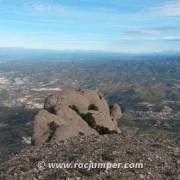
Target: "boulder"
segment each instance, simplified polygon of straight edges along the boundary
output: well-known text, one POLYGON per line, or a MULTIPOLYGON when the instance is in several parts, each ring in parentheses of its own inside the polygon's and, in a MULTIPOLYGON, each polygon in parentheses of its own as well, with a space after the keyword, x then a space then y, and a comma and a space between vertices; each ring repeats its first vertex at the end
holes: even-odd
POLYGON ((51 95, 45 100, 44 109, 39 112, 36 116, 34 120, 34 127, 33 140, 34 144, 41 144, 47 142, 54 141, 58 142, 62 140, 65 140, 72 137, 82 135, 102 134, 121 133, 117 125, 116 120, 123 114, 120 114, 120 108, 117 104, 112 107, 111 113, 107 102, 101 93, 91 90, 65 90, 52 95, 51 95))
POLYGON ((118 120, 122 117, 122 113, 121 109, 119 105, 115 103, 116 104, 112 104, 114 105, 110 108, 110 113, 112 118, 117 121, 118 120))
POLYGON ((63 113, 68 114, 68 118, 64 119, 63 120, 63 116, 58 116, 48 112, 47 110, 41 110, 36 116, 34 120, 33 139, 33 144, 42 144, 45 142, 55 141, 58 143, 59 141, 67 139, 74 136, 85 135, 98 134, 95 130, 88 126, 88 124, 79 117, 73 110, 69 109, 65 109, 64 111, 63 109, 63 113))

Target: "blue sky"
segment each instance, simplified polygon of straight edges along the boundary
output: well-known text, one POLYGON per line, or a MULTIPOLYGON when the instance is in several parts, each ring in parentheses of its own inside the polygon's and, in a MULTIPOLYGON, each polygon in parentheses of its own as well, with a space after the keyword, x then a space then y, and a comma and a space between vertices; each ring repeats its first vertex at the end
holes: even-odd
POLYGON ((40 49, 73 50, 96 50, 105 51, 128 52, 148 52, 171 51, 180 51, 180 0, 17 0, 0 0, 0 47, 14 47, 40 49))

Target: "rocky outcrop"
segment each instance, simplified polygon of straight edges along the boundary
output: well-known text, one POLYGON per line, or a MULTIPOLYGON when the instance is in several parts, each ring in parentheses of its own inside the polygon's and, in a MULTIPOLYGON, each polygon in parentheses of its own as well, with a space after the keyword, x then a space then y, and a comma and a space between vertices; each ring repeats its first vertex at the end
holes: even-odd
POLYGON ((46 99, 44 106, 44 110, 40 111, 36 116, 34 122, 34 129, 33 142, 36 144, 41 144, 47 142, 54 141, 58 142, 72 137, 81 135, 104 134, 120 133, 119 129, 116 122, 122 115, 120 108, 116 103, 112 108, 110 112, 110 110, 107 102, 101 93, 95 91, 89 90, 77 90, 79 91, 71 90, 66 90, 50 96, 46 99))
POLYGON ((93 129, 89 127, 85 121, 81 121, 81 119, 76 113, 69 109, 67 110, 68 116, 69 118, 65 120, 60 116, 59 116, 52 114, 45 110, 40 111, 36 117, 35 116, 34 127, 33 139, 35 144, 40 144, 45 142, 49 142, 54 140, 57 141, 63 140, 68 138, 71 137, 83 134, 86 135, 97 134, 97 132, 93 129))
POLYGON ((121 109, 119 105, 115 103, 110 109, 110 111, 111 117, 115 120, 117 120, 121 118, 122 117, 122 113, 121 109))

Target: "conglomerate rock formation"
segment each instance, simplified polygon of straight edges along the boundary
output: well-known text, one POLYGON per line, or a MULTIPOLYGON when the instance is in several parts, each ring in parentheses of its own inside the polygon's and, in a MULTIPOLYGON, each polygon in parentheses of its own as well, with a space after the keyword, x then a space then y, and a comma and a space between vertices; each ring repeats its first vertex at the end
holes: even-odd
POLYGON ((41 144, 47 142, 53 142, 51 141, 60 142, 61 140, 65 140, 71 137, 82 135, 91 135, 121 133, 117 125, 117 120, 121 118, 122 114, 119 105, 115 104, 109 108, 109 106, 107 102, 101 93, 91 90, 65 90, 50 96, 45 100, 44 109, 39 112, 35 118, 34 123, 34 129, 33 140, 34 144, 41 144))

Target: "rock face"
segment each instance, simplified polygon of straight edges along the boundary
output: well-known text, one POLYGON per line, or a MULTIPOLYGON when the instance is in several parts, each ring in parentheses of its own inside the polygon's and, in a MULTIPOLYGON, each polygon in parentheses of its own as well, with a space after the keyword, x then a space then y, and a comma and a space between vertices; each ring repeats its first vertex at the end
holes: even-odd
POLYGON ((44 106, 44 110, 40 111, 36 116, 34 122, 34 127, 33 140, 35 144, 41 144, 47 142, 54 141, 58 142, 62 140, 65 140, 71 137, 82 135, 92 135, 105 134, 120 133, 119 129, 116 122, 122 115, 120 108, 117 104, 113 105, 111 111, 110 110, 108 105, 102 94, 95 91, 89 90, 77 90, 79 91, 71 90, 66 90, 50 96, 46 99, 44 106))

